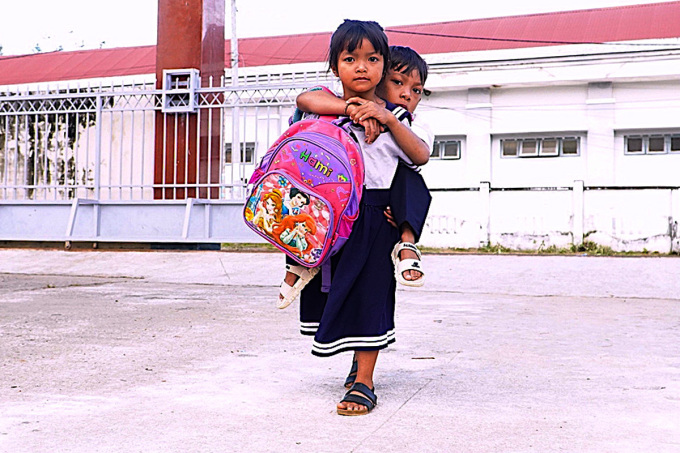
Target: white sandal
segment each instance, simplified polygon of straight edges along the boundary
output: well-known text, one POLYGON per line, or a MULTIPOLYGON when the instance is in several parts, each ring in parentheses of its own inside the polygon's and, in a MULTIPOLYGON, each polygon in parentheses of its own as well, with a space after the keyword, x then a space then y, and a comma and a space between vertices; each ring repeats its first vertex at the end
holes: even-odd
POLYGON ((421 253, 417 247, 413 244, 408 242, 400 242, 395 245, 391 255, 395 270, 395 279, 401 284, 406 286, 419 287, 424 285, 424 278, 425 274, 423 270, 421 261, 422 257, 421 253), (400 252, 405 249, 415 252, 418 258, 416 259, 399 259, 400 252), (412 280, 406 280, 403 275, 403 273, 411 270, 417 271, 421 273, 420 279, 412 280))
POLYGON ((320 269, 319 267, 313 268, 307 268, 301 265, 296 265, 286 264, 286 270, 298 276, 298 278, 292 286, 285 282, 285 280, 281 283, 280 290, 280 294, 276 305, 278 309, 283 309, 289 306, 299 295, 302 290, 313 278, 317 274, 320 269), (282 294, 283 298, 280 297, 282 294))

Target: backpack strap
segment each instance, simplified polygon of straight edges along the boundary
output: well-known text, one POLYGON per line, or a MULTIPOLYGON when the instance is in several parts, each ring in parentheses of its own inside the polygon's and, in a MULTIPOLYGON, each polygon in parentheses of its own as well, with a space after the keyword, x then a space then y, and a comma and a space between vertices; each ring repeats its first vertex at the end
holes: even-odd
POLYGON ((330 291, 332 280, 331 276, 332 270, 331 260, 329 258, 326 262, 321 265, 321 274, 322 280, 321 293, 327 293, 330 291))
MULTIPOLYGON (((293 114, 289 119, 289 126, 301 120, 306 119, 307 113, 302 111, 297 106, 293 114)), ((303 92, 324 91, 335 96, 337 96, 330 89, 324 86, 320 85, 319 86, 315 86, 303 92)), ((329 122, 337 118, 336 116, 325 115, 320 117, 318 118, 329 122)))

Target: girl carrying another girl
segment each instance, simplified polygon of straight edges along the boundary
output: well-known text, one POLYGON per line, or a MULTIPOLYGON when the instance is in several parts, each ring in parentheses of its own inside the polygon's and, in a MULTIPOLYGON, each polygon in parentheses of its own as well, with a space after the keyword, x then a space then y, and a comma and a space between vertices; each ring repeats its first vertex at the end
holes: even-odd
POLYGON ((388 70, 389 50, 387 38, 381 26, 375 22, 347 20, 332 34, 329 55, 329 67, 340 80, 343 88, 343 98, 330 98, 324 101, 310 100, 305 93, 298 96, 297 103, 301 110, 321 115, 337 115, 339 110, 350 117, 356 111, 361 111, 365 100, 382 108, 355 119, 362 127, 353 129, 361 143, 365 167, 365 186, 359 216, 343 249, 331 258, 332 274, 330 292, 321 292, 321 274, 317 274, 302 291, 300 305, 301 333, 314 336, 312 354, 324 357, 347 351, 354 351, 356 370, 351 387, 337 406, 337 413, 343 415, 360 415, 371 412, 377 401, 374 391, 373 375, 379 351, 395 341, 394 320, 396 283, 390 254, 399 239, 399 232, 385 220, 384 212, 389 203, 389 190, 400 159, 418 166, 426 163, 430 153, 428 147, 410 129, 407 124, 400 122, 390 111, 392 106, 376 95, 375 89, 388 70), (365 137, 373 134, 382 125, 386 126, 390 132, 380 134, 370 143, 366 143, 365 137))

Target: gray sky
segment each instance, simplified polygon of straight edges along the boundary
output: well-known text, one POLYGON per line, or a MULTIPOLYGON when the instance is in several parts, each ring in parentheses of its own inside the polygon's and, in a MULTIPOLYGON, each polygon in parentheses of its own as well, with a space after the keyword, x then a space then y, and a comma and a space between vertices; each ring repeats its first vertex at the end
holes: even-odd
MULTIPOLYGON (((385 27, 403 25, 503 16, 662 2, 657 0, 523 0, 501 2, 497 0, 450 1, 434 0, 396 0, 384 1, 352 0, 329 1, 319 0, 237 0, 237 36, 242 37, 266 36, 324 31, 332 31, 345 18, 369 20, 376 20, 385 27)), ((44 51, 54 51, 60 46, 65 50, 120 47, 155 44, 158 0, 117 0, 111 3, 98 0, 16 0, 0 8, 0 42, 4 55, 33 53, 36 44, 44 51)), ((231 37, 231 0, 226 0, 226 37, 231 37)))

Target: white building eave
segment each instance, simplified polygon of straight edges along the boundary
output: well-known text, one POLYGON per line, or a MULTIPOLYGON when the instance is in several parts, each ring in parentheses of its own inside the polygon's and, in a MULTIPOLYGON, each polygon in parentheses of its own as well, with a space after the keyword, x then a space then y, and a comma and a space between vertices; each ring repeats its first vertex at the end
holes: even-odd
POLYGON ((510 87, 558 85, 567 85, 603 81, 616 82, 666 80, 677 78, 680 74, 680 39, 658 41, 641 41, 628 43, 572 45, 522 49, 514 49, 430 55, 426 56, 431 69, 427 83, 428 89, 435 92, 484 87, 510 87))

